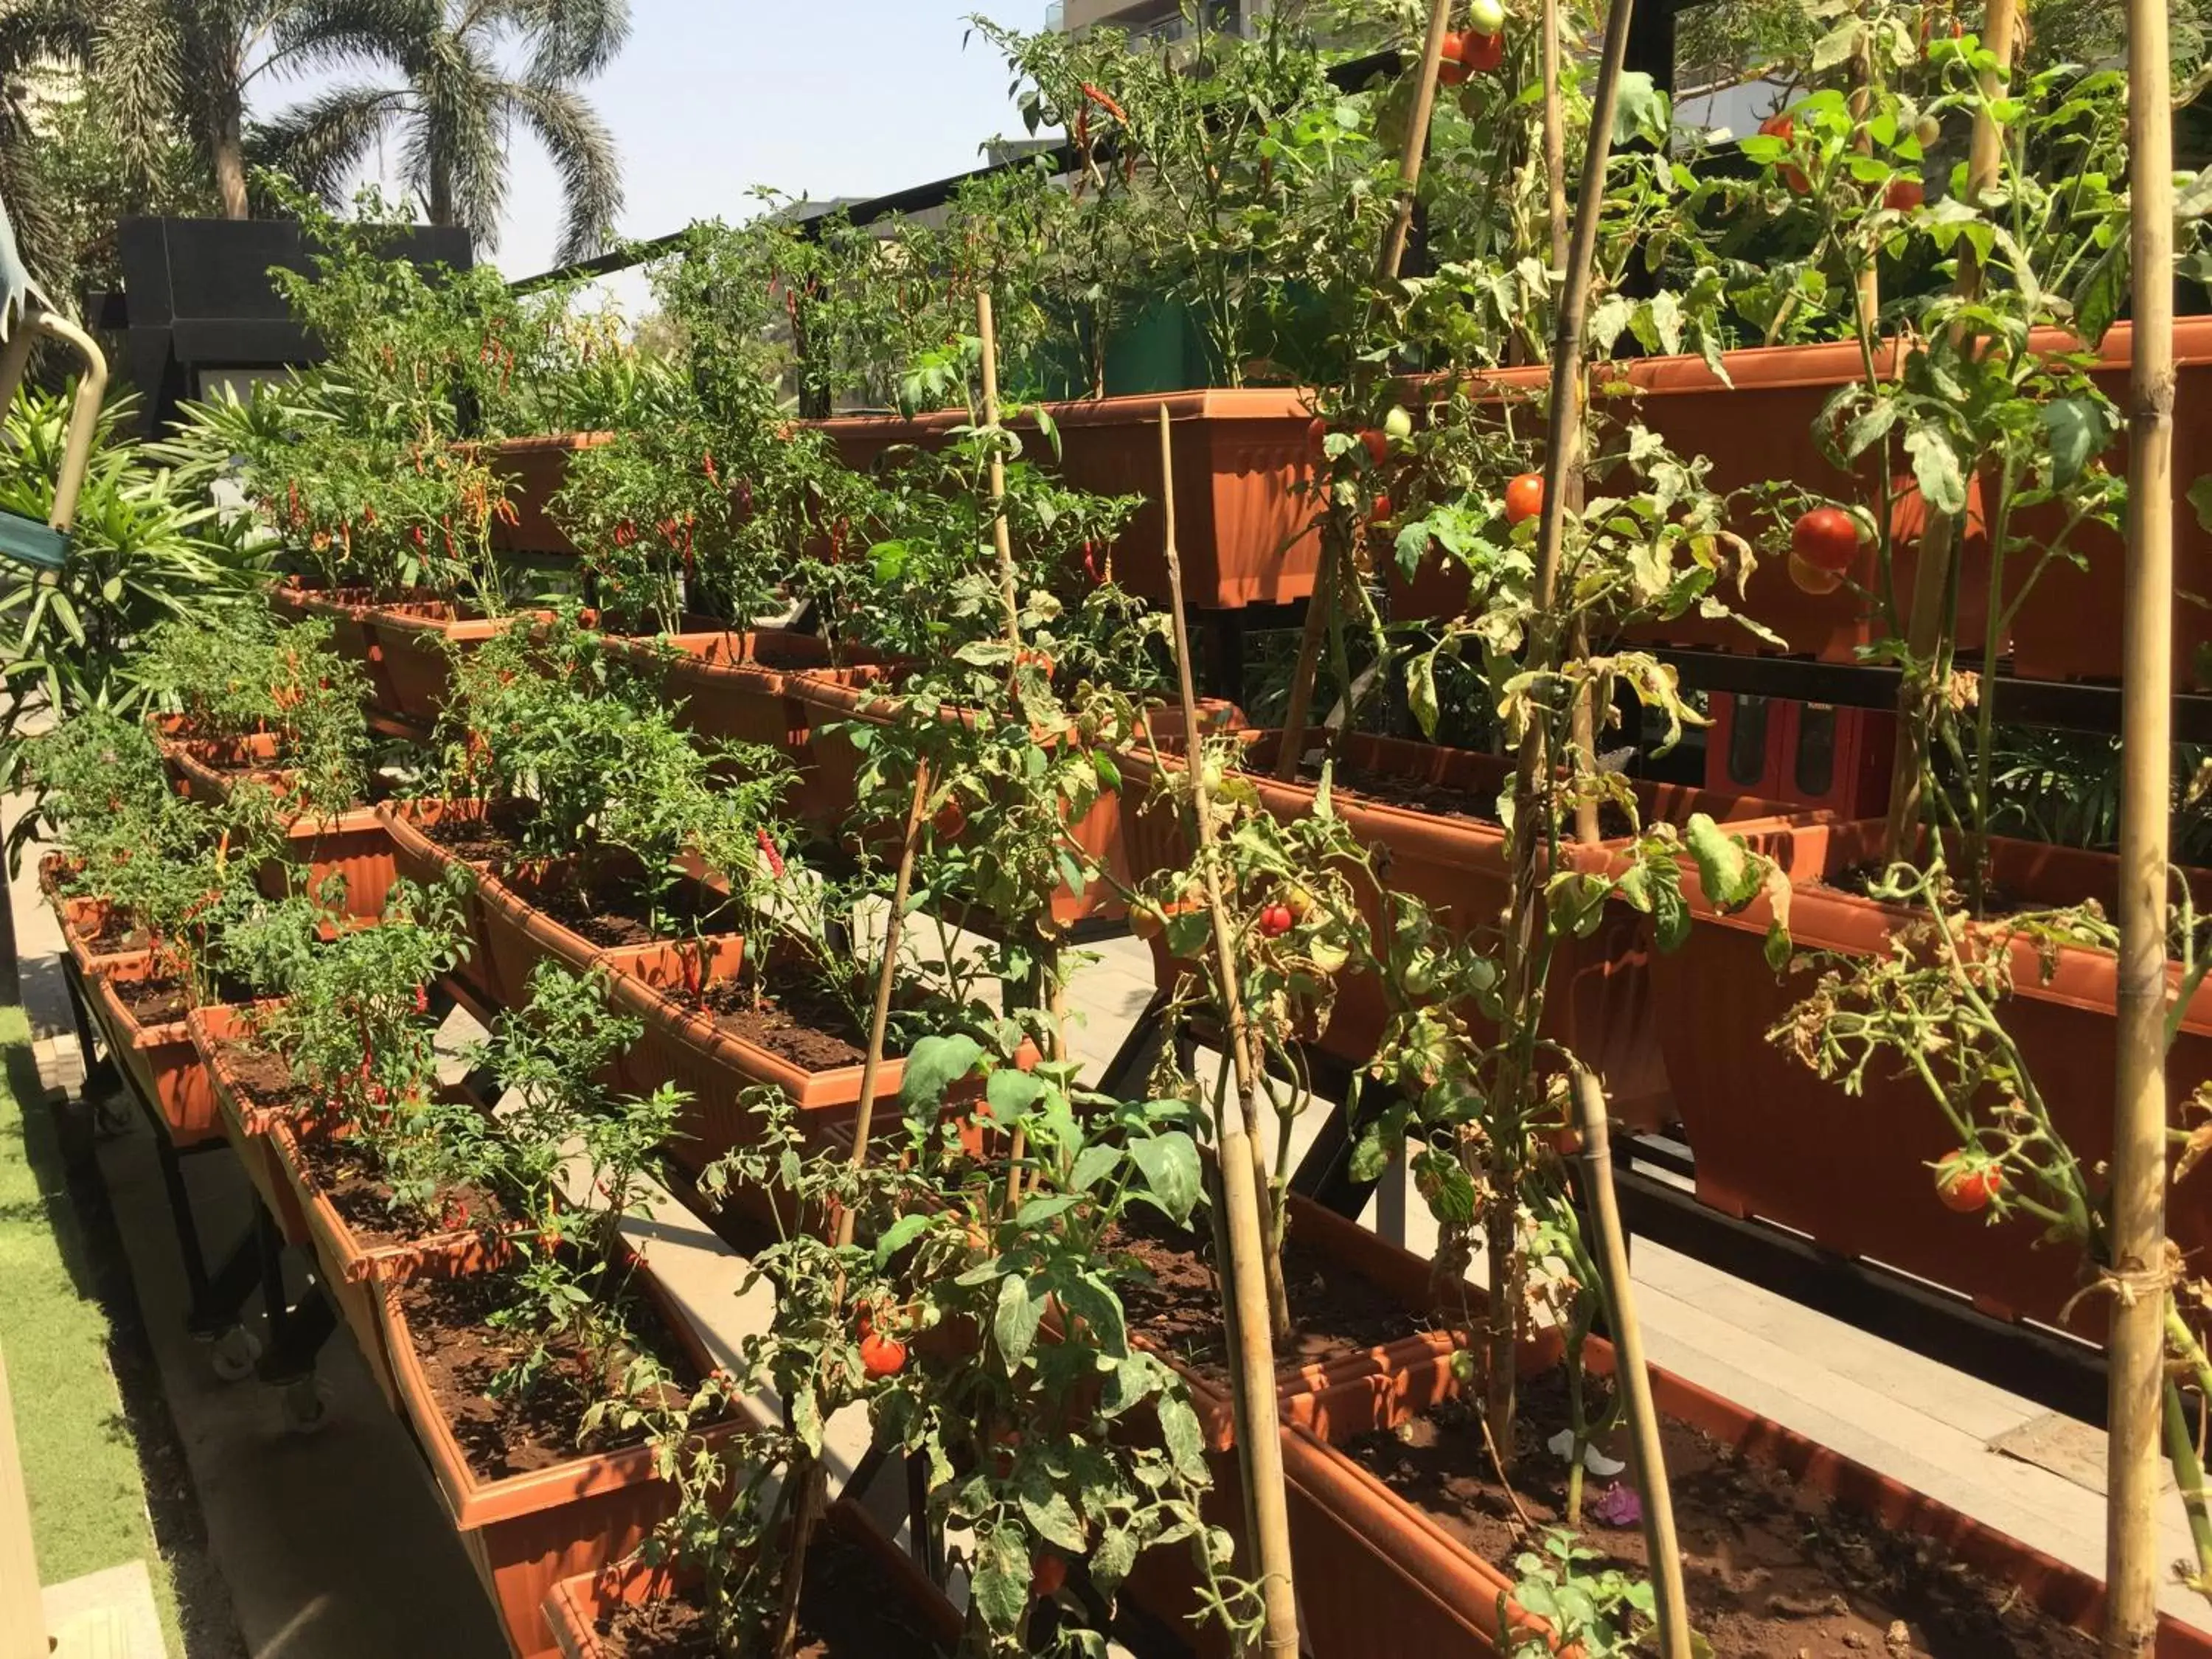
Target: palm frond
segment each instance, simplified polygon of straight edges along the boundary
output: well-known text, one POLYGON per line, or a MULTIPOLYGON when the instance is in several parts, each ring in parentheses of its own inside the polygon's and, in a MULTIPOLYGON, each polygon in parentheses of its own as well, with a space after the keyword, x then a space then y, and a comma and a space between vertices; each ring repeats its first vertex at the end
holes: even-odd
POLYGON ((301 187, 335 205, 342 204, 357 172, 379 136, 406 114, 406 92, 353 84, 331 88, 255 129, 251 152, 255 161, 290 176, 301 187))
POLYGON ((590 103, 570 86, 524 82, 509 89, 515 115, 531 129, 548 153, 562 183, 564 217, 556 258, 563 262, 592 257, 607 245, 623 201, 619 161, 613 137, 590 103))

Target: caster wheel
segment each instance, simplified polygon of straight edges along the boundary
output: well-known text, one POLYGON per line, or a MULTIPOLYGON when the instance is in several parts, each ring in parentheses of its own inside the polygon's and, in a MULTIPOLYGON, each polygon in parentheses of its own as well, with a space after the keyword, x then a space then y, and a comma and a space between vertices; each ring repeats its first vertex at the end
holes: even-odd
POLYGON ((262 1343, 243 1325, 234 1325, 216 1340, 211 1352, 211 1366, 217 1377, 227 1382, 239 1382, 252 1375, 262 1351, 262 1343))
POLYGON ((132 1127, 132 1113, 128 1102, 112 1095, 100 1099, 94 1107, 94 1131, 97 1138, 103 1140, 112 1140, 127 1134, 132 1127))
POLYGON ((290 1433, 306 1435, 319 1432, 328 1422, 329 1408, 315 1378, 312 1374, 284 1386, 281 1397, 284 1425, 290 1433))

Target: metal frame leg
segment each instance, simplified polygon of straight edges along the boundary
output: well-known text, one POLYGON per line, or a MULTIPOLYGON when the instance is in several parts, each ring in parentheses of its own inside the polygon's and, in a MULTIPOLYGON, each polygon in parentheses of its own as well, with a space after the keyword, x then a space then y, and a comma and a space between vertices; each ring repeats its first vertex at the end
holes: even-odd
POLYGON ((257 1204, 253 1240, 271 1343, 258 1364, 257 1375, 264 1383, 283 1386, 313 1376, 319 1352, 336 1328, 336 1313, 319 1285, 311 1285, 296 1308, 289 1304, 283 1274, 283 1243, 281 1230, 265 1208, 257 1204))
POLYGON ((120 1074, 112 1058, 102 1059, 77 964, 72 957, 63 957, 64 979, 71 1015, 72 1024, 84 1071, 83 1094, 88 1097, 96 1089, 106 1090, 120 1074))

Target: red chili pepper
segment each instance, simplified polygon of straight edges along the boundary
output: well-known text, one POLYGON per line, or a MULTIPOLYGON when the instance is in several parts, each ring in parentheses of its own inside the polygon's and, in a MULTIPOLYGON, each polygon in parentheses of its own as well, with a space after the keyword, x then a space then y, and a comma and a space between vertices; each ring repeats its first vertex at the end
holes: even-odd
POLYGON ((429 1000, 425 985, 418 984, 415 988, 415 1012, 419 1015, 426 1015, 429 1010, 429 1000))
POLYGON ((784 860, 766 829, 763 827, 757 831, 758 844, 773 878, 780 879, 784 876, 786 867, 784 860))
POLYGON ((702 463, 704 474, 710 483, 719 487, 720 482, 711 450, 703 452, 702 463))

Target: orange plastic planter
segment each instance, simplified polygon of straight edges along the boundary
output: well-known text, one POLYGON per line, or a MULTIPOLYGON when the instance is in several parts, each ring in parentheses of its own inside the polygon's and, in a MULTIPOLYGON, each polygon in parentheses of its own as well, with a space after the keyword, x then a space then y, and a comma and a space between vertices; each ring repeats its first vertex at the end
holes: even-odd
POLYGON ((286 1243, 304 1249, 311 1243, 304 1208, 278 1155, 270 1132, 285 1115, 255 1106, 237 1084, 227 1057, 227 1045, 245 1037, 249 1009, 219 1006, 191 1010, 185 1021, 210 1080, 223 1133, 267 1213, 276 1222, 286 1243))
MULTIPOLYGON (((1206 609, 1294 603, 1310 595, 1319 556, 1313 503, 1301 490, 1310 474, 1309 394, 1295 389, 1237 387, 1046 404, 1058 431, 1060 474, 1070 485, 1096 493, 1138 495, 1145 501, 1110 551, 1115 580, 1131 592, 1164 604, 1169 597, 1164 549, 1158 418, 1163 404, 1169 410, 1175 463, 1178 537, 1186 602, 1206 609)), ((847 465, 862 471, 895 446, 939 447, 971 416, 950 410, 911 420, 884 416, 849 416, 808 423, 825 433, 847 465)), ((1031 421, 1012 423, 1042 465, 1050 465, 1050 454, 1031 421)))
POLYGON ((114 992, 116 983, 139 981, 155 976, 153 952, 138 951, 92 959, 93 969, 85 979, 88 1000, 110 1047, 144 1099, 154 1103, 172 1143, 180 1151, 221 1138, 222 1133, 212 1085, 184 1018, 151 1027, 143 1025, 114 992))
MULTIPOLYGON (((380 919, 398 872, 390 834, 373 808, 363 806, 327 817, 298 813, 287 821, 285 861, 305 870, 311 891, 334 874, 344 879, 346 915, 359 921, 380 919)), ((180 792, 192 799, 216 804, 228 799, 235 778, 208 764, 191 746, 165 745, 165 754, 178 777, 180 792)), ((284 872, 273 866, 260 872, 260 886, 272 896, 281 896, 286 888, 284 872)), ((278 792, 289 787, 292 775, 278 769, 252 775, 278 792)))
MULTIPOLYGON (((544 1469, 500 1480, 483 1480, 471 1468, 422 1370, 418 1338, 408 1322, 398 1285, 387 1281, 378 1288, 387 1349, 402 1409, 412 1425, 469 1558, 494 1601, 515 1653, 533 1659, 559 1652, 544 1605, 556 1584, 602 1569, 630 1555, 673 1507, 674 1492, 655 1475, 651 1445, 581 1455, 544 1469)), ((703 1374, 714 1363, 653 1275, 649 1257, 640 1255, 633 1275, 703 1374)), ((713 1433, 727 1436, 744 1426, 736 1422, 713 1433)))
MULTIPOLYGON (((1932 1165, 1957 1145, 1936 1099, 1898 1064, 1877 1060, 1856 1097, 1823 1080, 1765 1034, 1814 988, 1806 973, 1776 978, 1761 954, 1770 908, 1763 898, 1738 916, 1717 915, 1687 865, 1682 884, 1696 921, 1684 950, 1650 963, 1656 1022, 1680 1117, 1695 1151, 1698 1197, 1720 1211, 1778 1222, 1848 1257, 1869 1257, 1969 1296, 1987 1312, 2056 1322, 2080 1285, 2072 1250, 2034 1248, 2039 1226, 2029 1221, 1991 1228, 1983 1216, 1951 1213, 1938 1201, 1932 1165)), ((2001 1010, 2062 1133, 2088 1168, 2109 1158, 2116 1054, 2114 957, 2100 951, 2057 946, 2048 981, 2033 942, 2011 944, 2014 994, 2001 1010)), ((1869 820, 1778 829, 1769 846, 1792 877, 1790 928, 1798 947, 1862 957, 1881 951, 1911 915, 1830 884, 1880 856, 1885 825, 1869 820)), ((1991 845, 1995 884, 2022 902, 2063 904, 2118 895, 2116 859, 2002 838, 1991 845)), ((2197 1080, 2212 1073, 2212 988, 2202 988, 2182 1014, 2167 1071, 2174 1121, 2197 1080)), ((2168 1230, 2185 1252, 2212 1249, 2212 1170, 2197 1170, 2170 1191, 2168 1230)), ((2107 1303, 2088 1297, 2075 1305, 2065 1328, 2088 1340, 2100 1339, 2107 1303)))
POLYGON ((507 439, 484 447, 480 457, 504 485, 506 500, 514 511, 512 523, 504 514, 493 514, 488 526, 489 544, 495 552, 530 556, 574 557, 578 550, 549 513, 550 501, 566 483, 571 457, 580 451, 611 443, 615 434, 604 431, 525 436, 507 439))

